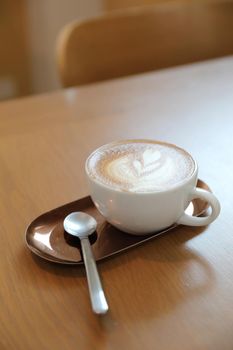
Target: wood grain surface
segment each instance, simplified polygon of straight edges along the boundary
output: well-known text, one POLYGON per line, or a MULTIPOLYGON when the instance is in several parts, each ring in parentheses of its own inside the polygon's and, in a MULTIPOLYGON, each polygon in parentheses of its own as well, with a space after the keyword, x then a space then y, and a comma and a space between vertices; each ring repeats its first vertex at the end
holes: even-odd
POLYGON ((233 239, 232 192, 233 155, 232 146, 233 122, 233 56, 191 65, 81 87, 28 98, 0 103, 0 279, 1 283, 0 292, 1 303, 0 320, 0 349, 19 350, 46 349, 107 349, 116 350, 120 349, 213 350, 233 350, 233 256, 232 251, 233 239), (80 267, 65 267, 46 262, 35 256, 26 248, 24 233, 28 224, 36 217, 42 213, 88 194, 84 171, 84 162, 89 153, 97 147, 110 141, 125 138, 148 138, 169 141, 187 149, 199 162, 199 177, 207 182, 222 204, 222 211, 218 219, 207 228, 179 227, 169 234, 99 264, 98 264, 111 312, 104 317, 96 317, 91 311, 84 269, 80 267))

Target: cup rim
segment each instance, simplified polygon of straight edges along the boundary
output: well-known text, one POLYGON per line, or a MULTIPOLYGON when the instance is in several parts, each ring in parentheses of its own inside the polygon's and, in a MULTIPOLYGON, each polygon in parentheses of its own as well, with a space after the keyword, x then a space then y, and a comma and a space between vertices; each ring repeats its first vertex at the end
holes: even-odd
POLYGON ((145 195, 152 195, 164 193, 172 192, 187 184, 187 183, 192 181, 193 178, 197 177, 198 167, 197 161, 193 157, 190 153, 183 148, 176 145, 172 143, 164 141, 149 139, 121 139, 104 144, 92 151, 85 161, 85 172, 89 180, 102 187, 111 191, 124 194, 145 195), (177 148, 182 151, 188 154, 193 161, 194 165, 194 169, 190 176, 181 181, 167 189, 164 189, 145 192, 136 192, 118 189, 119 188, 114 188, 108 185, 103 183, 97 179, 91 176, 88 170, 88 163, 91 158, 94 154, 102 149, 110 147, 117 144, 124 143, 135 143, 133 142, 143 143, 141 142, 155 143, 172 147, 177 148))

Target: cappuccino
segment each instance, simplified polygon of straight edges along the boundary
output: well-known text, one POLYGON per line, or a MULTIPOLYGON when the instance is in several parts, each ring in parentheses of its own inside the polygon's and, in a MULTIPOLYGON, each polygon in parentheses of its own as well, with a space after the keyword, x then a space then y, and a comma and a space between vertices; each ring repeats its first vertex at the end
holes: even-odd
POLYGON ((190 154, 178 147, 167 143, 145 140, 129 140, 117 142, 103 146, 90 155, 86 164, 88 175, 94 180, 106 186, 119 191, 124 191, 138 193, 153 192, 166 190, 176 186, 191 177, 195 169, 195 163, 190 154))

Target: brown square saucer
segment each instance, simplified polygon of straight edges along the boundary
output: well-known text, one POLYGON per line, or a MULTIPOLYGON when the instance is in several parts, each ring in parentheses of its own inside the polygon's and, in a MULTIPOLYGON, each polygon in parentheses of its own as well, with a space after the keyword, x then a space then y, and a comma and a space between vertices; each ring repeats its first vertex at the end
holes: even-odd
MULTIPOLYGON (((97 230, 92 247, 95 258, 97 261, 114 255, 118 253, 141 244, 173 229, 178 225, 174 225, 164 230, 148 235, 135 236, 122 232, 106 222, 103 216, 98 212, 89 196, 59 207, 43 214, 31 222, 26 231, 26 241, 27 245, 32 252, 45 259, 56 263, 67 264, 83 264, 81 253, 79 249, 67 243, 63 226, 63 222, 65 217, 72 212, 77 211, 83 211, 93 216, 98 223, 97 230)), ((199 216, 203 216, 208 208, 208 204, 198 199, 194 199, 190 204, 186 210, 190 215, 199 216)), ((210 187, 202 181, 198 180, 197 187, 210 191, 210 187)))

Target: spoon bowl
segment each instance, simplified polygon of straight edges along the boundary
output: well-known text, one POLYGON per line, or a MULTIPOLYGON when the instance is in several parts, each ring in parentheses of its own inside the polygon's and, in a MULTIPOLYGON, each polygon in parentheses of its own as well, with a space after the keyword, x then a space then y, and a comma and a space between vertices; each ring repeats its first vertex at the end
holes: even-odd
POLYGON ((73 212, 66 217, 64 221, 64 227, 65 231, 73 236, 81 238, 86 237, 90 235, 94 232, 96 231, 97 223, 95 219, 91 216, 83 212, 73 212))

